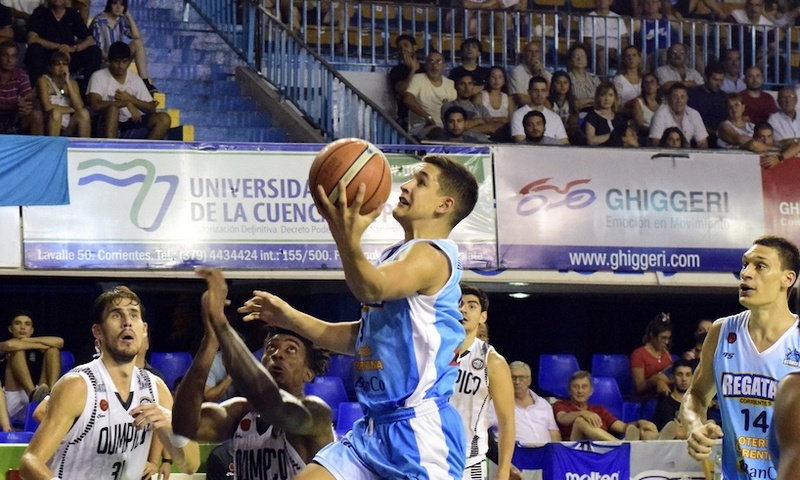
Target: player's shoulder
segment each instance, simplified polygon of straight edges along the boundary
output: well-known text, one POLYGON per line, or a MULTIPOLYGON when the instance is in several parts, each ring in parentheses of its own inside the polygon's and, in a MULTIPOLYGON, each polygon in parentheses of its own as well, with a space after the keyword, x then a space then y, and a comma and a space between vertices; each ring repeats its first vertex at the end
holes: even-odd
POLYGON ((322 418, 328 419, 332 418, 332 408, 321 398, 314 395, 305 395, 302 400, 303 404, 315 420, 322 418))

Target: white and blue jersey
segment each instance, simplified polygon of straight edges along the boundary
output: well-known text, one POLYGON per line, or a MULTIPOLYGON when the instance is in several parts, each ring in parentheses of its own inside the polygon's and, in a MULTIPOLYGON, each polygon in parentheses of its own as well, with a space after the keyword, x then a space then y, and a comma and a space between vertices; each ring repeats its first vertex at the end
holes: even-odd
POLYGON ((380 264, 401 259, 415 242, 427 242, 441 250, 448 260, 450 275, 445 285, 433 295, 414 294, 408 297, 362 307, 362 319, 355 352, 356 390, 359 402, 366 414, 343 439, 322 449, 313 459, 339 480, 411 479, 418 480, 460 480, 465 466, 465 435, 463 423, 457 411, 447 400, 452 395, 457 375, 457 354, 465 335, 459 312, 461 268, 455 243, 448 240, 414 240, 393 246, 382 254, 380 264))
POLYGON ((779 380, 789 373, 800 369, 800 333, 797 320, 773 345, 759 353, 749 335, 748 327, 750 312, 746 311, 724 319, 714 358, 714 372, 724 430, 722 461, 723 478, 730 480, 775 479, 777 472, 768 450, 768 434, 772 418, 775 394, 779 380))

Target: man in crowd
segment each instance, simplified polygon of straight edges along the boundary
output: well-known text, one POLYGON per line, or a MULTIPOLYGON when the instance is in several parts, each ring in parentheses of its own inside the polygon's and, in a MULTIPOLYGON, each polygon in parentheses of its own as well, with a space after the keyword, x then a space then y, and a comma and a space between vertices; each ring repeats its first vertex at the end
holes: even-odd
POLYGON ((693 140, 698 148, 708 148, 708 134, 702 118, 696 110, 688 106, 688 89, 683 83, 674 83, 669 91, 667 100, 655 113, 652 120, 649 135, 652 146, 658 146, 665 129, 672 127, 678 127, 688 141, 693 140))
POLYGON ((406 91, 411 80, 415 74, 424 72, 419 62, 416 57, 416 40, 413 35, 401 34, 395 39, 395 46, 398 51, 399 63, 390 70, 388 75, 390 88, 394 95, 397 106, 397 117, 399 125, 406 125, 408 121, 408 109, 405 104, 403 98, 406 91))
POLYGON ((31 86, 28 76, 25 71, 17 67, 18 51, 17 47, 13 40, 5 39, 0 42, 0 133, 14 134, 23 133, 29 133, 33 135, 44 135, 44 122, 42 112, 34 106, 34 91, 31 86))
POLYGON ((679 43, 674 43, 669 48, 667 54, 667 65, 660 66, 655 71, 663 92, 670 92, 672 85, 679 82, 689 88, 695 87, 703 84, 703 79, 699 72, 691 67, 687 66, 687 59, 688 53, 686 45, 679 43))
POLYGON ((443 133, 434 139, 441 141, 461 143, 484 143, 488 140, 485 135, 478 135, 465 130, 468 120, 466 120, 467 113, 461 106, 455 105, 445 110, 443 117, 444 122, 443 133))
POLYGON ((628 32, 625 20, 618 14, 610 10, 614 0, 595 0, 595 10, 589 13, 583 20, 583 44, 588 45, 594 45, 597 61, 595 70, 598 75, 605 75, 607 71, 607 66, 617 66, 617 60, 619 49, 628 45, 628 32))
POLYGON ((532 111, 538 111, 542 113, 545 119, 545 131, 544 136, 556 139, 563 144, 570 144, 561 118, 555 113, 546 107, 545 103, 548 93, 548 84, 546 78, 539 76, 531 78, 529 84, 528 91, 530 102, 517 109, 512 115, 511 124, 511 133, 515 142, 521 143, 526 141, 526 135, 524 130, 523 121, 526 114, 532 111))
POLYGON ((703 84, 695 87, 688 90, 688 106, 696 110, 700 115, 708 133, 712 138, 710 144, 716 144, 717 131, 721 123, 727 118, 728 104, 728 98, 726 93, 721 90, 722 83, 724 79, 724 68, 721 63, 713 62, 706 66, 704 73, 705 80, 703 84))
POLYGON ((755 125, 753 137, 750 141, 744 144, 742 148, 761 154, 760 163, 761 167, 767 169, 772 168, 788 159, 796 157, 800 154, 800 143, 790 142, 785 146, 774 140, 773 129, 771 125, 767 122, 760 122, 755 125))
POLYGON ((443 123, 441 116, 441 108, 443 104, 457 98, 454 82, 443 75, 446 67, 444 57, 439 52, 431 52, 426 59, 424 64, 425 73, 415 74, 409 83, 407 90, 403 93, 403 101, 409 112, 409 132, 413 135, 422 138, 441 134, 443 123))
MULTIPOLYGON (((538 445, 550 442, 557 442, 562 440, 561 434, 555 419, 553 409, 547 400, 539 396, 530 388, 532 378, 530 366, 520 361, 516 361, 509 364, 513 385, 515 406, 514 415, 516 430, 516 442, 525 445, 538 445)), ((490 424, 495 425, 494 411, 490 409, 490 424)))
POLYGON ((780 89, 778 96, 778 101, 779 111, 769 116, 768 122, 773 128, 774 141, 780 143, 783 147, 787 147, 800 141, 800 119, 797 112, 797 95, 794 88, 785 87, 780 89))
POLYGON ((490 69, 479 65, 480 58, 482 54, 482 46, 479 40, 475 38, 467 38, 461 44, 460 48, 462 65, 452 69, 449 73, 448 77, 457 83, 459 79, 468 74, 472 78, 473 84, 473 88, 470 96, 478 94, 484 89, 488 79, 490 69))
POLYGON ((537 110, 530 110, 522 119, 525 136, 525 143, 529 144, 544 145, 563 145, 562 142, 553 138, 545 136, 546 126, 547 121, 543 113, 537 110))
POLYGON ((777 105, 773 97, 768 93, 762 91, 764 82, 761 68, 757 66, 751 66, 745 70, 745 81, 746 89, 741 93, 742 101, 745 106, 745 115, 750 118, 750 121, 755 124, 767 121, 770 115, 778 111, 777 105))
POLYGON ((463 109, 465 113, 465 129, 471 133, 487 135, 493 134, 496 130, 506 123, 502 118, 493 118, 485 106, 480 104, 476 104, 472 102, 473 93, 475 84, 473 78, 470 74, 465 74, 455 80, 455 85, 457 96, 455 100, 445 103, 442 107, 442 113, 453 106, 457 106, 463 109))
POLYGON ((542 54, 542 44, 534 40, 527 44, 522 54, 522 62, 516 66, 510 71, 509 78, 508 92, 513 98, 516 105, 526 105, 530 103, 531 99, 529 95, 530 81, 533 77, 543 77, 548 85, 553 76, 545 69, 542 54))
POLYGON ((744 91, 746 88, 743 75, 741 73, 741 53, 738 49, 730 48, 725 50, 721 55, 721 59, 725 70, 725 75, 721 89, 724 93, 738 93, 744 91))
MULTIPOLYGON (((671 422, 675 423, 679 413, 682 400, 691 383, 693 373, 693 369, 689 360, 679 359, 673 364, 671 377, 672 383, 672 389, 669 395, 659 397, 652 421, 659 430, 662 430, 671 422)), ((676 438, 681 439, 686 439, 686 431, 681 425, 677 424, 676 434, 676 438)))

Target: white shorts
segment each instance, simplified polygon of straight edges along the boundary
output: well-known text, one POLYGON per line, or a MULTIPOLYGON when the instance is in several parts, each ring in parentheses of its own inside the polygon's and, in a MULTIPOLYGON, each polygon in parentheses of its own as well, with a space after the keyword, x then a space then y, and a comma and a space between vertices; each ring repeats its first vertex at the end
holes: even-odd
POLYGON ((21 424, 25 423, 27 411, 27 406, 29 403, 29 398, 24 390, 12 391, 8 391, 4 389, 4 390, 9 418, 12 423, 21 424))

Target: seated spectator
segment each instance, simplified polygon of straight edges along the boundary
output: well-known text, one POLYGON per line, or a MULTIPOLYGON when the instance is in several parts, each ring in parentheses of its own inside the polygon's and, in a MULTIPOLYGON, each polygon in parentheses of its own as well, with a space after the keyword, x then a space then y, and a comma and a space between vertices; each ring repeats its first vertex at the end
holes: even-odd
POLYGON ((635 99, 631 106, 633 125, 636 129, 641 142, 646 144, 649 136, 652 119, 655 113, 662 105, 661 91, 657 77, 651 73, 647 73, 642 77, 641 86, 641 95, 635 99))
POLYGON ((774 167, 788 159, 797 157, 800 152, 800 143, 791 142, 786 147, 774 141, 772 126, 767 122, 759 122, 754 127, 754 132, 753 139, 742 147, 751 151, 762 154, 760 161, 761 168, 769 169, 774 167))
POLYGON ((425 73, 416 57, 416 41, 413 36, 406 34, 400 34, 395 41, 395 46, 398 51, 398 56, 399 64, 394 66, 389 72, 388 76, 390 89, 395 98, 397 109, 397 122, 404 126, 408 124, 408 109, 403 101, 403 97, 413 76, 418 73, 425 73))
POLYGON ((778 105, 780 110, 772 114, 768 119, 769 124, 773 127, 774 140, 785 147, 800 141, 800 120, 797 113, 797 95, 794 88, 785 87, 780 89, 778 96, 778 105))
POLYGON ((5 393, 9 416, 15 422, 24 423, 28 403, 42 401, 60 376, 61 372, 60 351, 64 345, 63 338, 52 336, 33 336, 34 330, 31 312, 19 311, 12 316, 8 329, 13 338, 0 343, 0 356, 4 362, 5 393))
POLYGON ((34 104, 34 93, 27 74, 22 69, 17 67, 18 53, 17 47, 13 40, 7 39, 0 41, 0 134, 14 134, 29 133, 33 135, 42 135, 44 131, 44 124, 41 111, 34 104))
POLYGON ((592 377, 588 371, 577 371, 569 379, 569 400, 558 400, 553 406, 556 420, 563 440, 598 440, 613 441, 624 435, 625 440, 651 440, 659 438, 659 433, 654 424, 646 420, 640 420, 630 423, 625 423, 618 419, 603 406, 587 403, 593 392, 592 377))
POLYGON ((143 80, 150 93, 158 91, 152 84, 148 74, 146 50, 138 28, 128 8, 128 0, 107 0, 104 11, 95 17, 92 22, 92 35, 103 56, 104 61, 108 62, 108 50, 111 44, 118 41, 128 42, 131 49, 138 74, 143 80))
POLYGON ((687 105, 688 101, 688 92, 686 86, 680 83, 675 83, 669 90, 666 104, 661 106, 655 113, 652 120, 650 130, 651 145, 657 146, 664 132, 669 127, 678 127, 686 138, 695 142, 698 148, 708 148, 708 134, 700 114, 695 110, 687 105))
POLYGON ((443 104, 457 98, 454 82, 448 78, 444 77, 445 64, 444 57, 439 53, 434 51, 429 54, 425 62, 425 73, 415 74, 409 83, 408 87, 403 96, 403 101, 409 111, 409 132, 420 138, 430 136, 434 137, 440 134, 443 125, 441 115, 441 108, 443 104))
POLYGON ((28 45, 25 57, 25 64, 32 83, 36 82, 40 76, 46 73, 48 57, 55 51, 63 51, 71 55, 70 72, 75 73, 81 73, 86 80, 101 67, 102 55, 93 38, 87 26, 85 21, 77 10, 66 6, 67 0, 45 0, 44 4, 34 10, 27 22, 27 41, 28 45))
POLYGON ((546 125, 545 136, 559 140, 563 144, 570 144, 562 122, 559 116, 545 106, 548 89, 547 82, 543 77, 532 77, 529 83, 529 93, 530 103, 522 106, 515 111, 512 117, 511 126, 511 134, 515 142, 524 142, 526 138, 522 121, 526 114, 532 110, 536 110, 542 112, 546 120, 546 125))
POLYGON ((608 66, 616 67, 618 64, 617 60, 619 49, 628 45, 628 32, 625 20, 619 15, 611 11, 613 0, 595 0, 595 10, 583 18, 583 44, 588 45, 594 45, 596 56, 596 70, 598 74, 605 75, 608 70, 608 66))
POLYGON ((551 79, 551 74, 545 69, 542 44, 535 40, 527 44, 522 54, 522 63, 514 67, 511 71, 509 77, 509 92, 512 96, 515 104, 519 106, 530 104, 530 98, 528 94, 529 87, 529 83, 532 77, 539 76, 544 78, 549 83, 551 79))
POLYGON ((776 34, 776 30, 763 27, 788 27, 793 26, 800 11, 800 7, 795 7, 789 10, 785 14, 774 16, 765 10, 766 0, 745 0, 743 9, 733 10, 727 18, 727 22, 742 25, 739 27, 735 27, 731 33, 732 48, 740 50, 744 56, 746 64, 752 65, 756 64, 772 68, 774 62, 776 34), (769 60, 765 62, 763 55, 766 47, 769 60), (745 40, 740 45, 740 33, 745 40))
POLYGON ((644 71, 641 56, 637 47, 633 45, 629 45, 622 50, 622 64, 618 73, 613 79, 614 85, 619 95, 622 106, 627 106, 630 101, 641 95, 641 82, 644 71))
POLYGON ((493 119, 487 109, 482 105, 478 103, 473 103, 473 93, 474 84, 472 78, 468 73, 456 80, 456 86, 457 98, 443 104, 441 110, 443 120, 444 118, 444 112, 452 106, 458 106, 463 109, 466 122, 465 127, 466 131, 475 134, 475 138, 483 138, 486 142, 486 136, 492 134, 505 123, 508 123, 503 119, 493 119))
POLYGON ((528 144, 545 145, 564 145, 558 140, 544 135, 546 130, 546 119, 543 113, 537 110, 531 110, 525 114, 522 121, 525 134, 525 139, 524 143, 528 144))
POLYGON ((218 351, 211 365, 206 381, 203 397, 204 401, 211 402, 220 403, 230 398, 237 396, 237 392, 232 380, 225 367, 222 358, 222 352, 218 351))
POLYGON ((658 144, 659 148, 686 149, 690 147, 689 142, 678 127, 668 127, 664 132, 658 144))
POLYGON ((579 127, 579 113, 575 105, 571 80, 568 74, 561 70, 554 73, 552 79, 550 86, 550 93, 547 100, 551 108, 561 119, 566 131, 570 144, 580 145, 585 143, 585 139, 579 127))
POLYGON ((741 73, 741 52, 737 49, 730 48, 725 50, 720 55, 725 71, 725 75, 721 89, 727 93, 738 93, 744 91, 746 88, 744 77, 741 73))
POLYGON ((680 358, 689 362, 694 370, 699 361, 704 341, 709 330, 714 320, 702 319, 697 322, 696 328, 692 335, 694 345, 693 348, 683 353, 680 358))
POLYGON ((77 82, 71 79, 69 73, 70 54, 57 51, 51 55, 48 65, 48 73, 40 77, 36 86, 37 96, 42 107, 47 127, 45 133, 50 136, 67 135, 88 138, 91 132, 91 120, 89 111, 85 108, 77 82))
POLYGON ((639 48, 646 60, 647 70, 652 70, 666 62, 668 45, 672 45, 681 41, 679 34, 672 24, 670 17, 661 11, 664 4, 663 0, 642 0, 643 11, 640 19, 635 20, 634 25, 633 43, 639 48))
POLYGON ((642 341, 643 345, 633 351, 630 357, 631 372, 634 385, 634 397, 641 398, 669 395, 671 391, 671 382, 664 372, 669 369, 672 364, 672 358, 669 351, 672 335, 672 326, 669 318, 669 314, 661 313, 651 320, 646 327, 645 333, 642 341))
MULTIPOLYGON (((541 445, 550 442, 558 442, 562 440, 559 428, 556 423, 553 410, 549 402, 535 393, 530 389, 531 381, 531 368, 525 363, 518 360, 509 364, 514 391, 515 403, 515 412, 516 442, 525 446, 541 445)), ((489 423, 491 427, 497 427, 497 418, 492 404, 489 406, 489 423)))
POLYGON ((487 86, 480 93, 478 103, 487 109, 491 118, 495 121, 502 124, 491 138, 495 141, 500 142, 510 141, 510 129, 509 124, 516 106, 512 97, 507 93, 506 76, 505 72, 502 67, 494 66, 490 70, 487 86))
POLYGON ((0 4, 0 41, 7 39, 12 39, 13 41, 14 36, 12 15, 11 14, 11 9, 4 5, 0 4))
POLYGON ((618 105, 617 91, 612 83, 604 82, 597 89, 594 101, 594 107, 589 111, 584 119, 583 126, 588 146, 612 146, 619 147, 624 146, 623 139, 627 130, 627 120, 617 113, 618 105))
POLYGON ((674 43, 669 47, 667 55, 667 64, 659 67, 655 71, 663 92, 669 92, 672 86, 678 82, 690 88, 704 84, 704 81, 700 73, 696 70, 687 66, 687 47, 681 43, 674 43))
POLYGON ((109 66, 96 72, 90 78, 88 92, 89 103, 93 111, 100 114, 103 138, 117 138, 119 133, 137 129, 147 129, 147 139, 162 140, 169 130, 171 120, 168 114, 156 111, 157 105, 141 78, 127 70, 132 60, 130 47, 122 42, 114 42, 109 49, 109 66))
POLYGON ((774 98, 768 93, 762 91, 764 82, 761 68, 757 66, 752 66, 745 70, 745 82, 746 88, 741 95, 745 108, 745 115, 755 124, 762 122, 768 121, 768 117, 779 110, 774 98))
POLYGON ((707 131, 711 139, 712 144, 716 144, 717 132, 720 124, 725 120, 728 104, 728 98, 726 94, 722 92, 721 87, 724 77, 724 67, 720 64, 715 62, 708 65, 704 72, 704 84, 688 89, 688 106, 698 111, 703 121, 707 131))
POLYGON ((472 95, 477 95, 485 88, 488 80, 489 72, 489 68, 478 65, 482 54, 482 44, 475 38, 467 38, 461 44, 460 48, 462 65, 451 69, 448 77, 455 82, 464 75, 470 75, 474 84, 472 95))
POLYGON ((745 109, 742 97, 739 93, 728 94, 727 107, 728 114, 727 119, 720 124, 717 142, 718 147, 725 149, 736 148, 741 148, 752 139, 754 130, 754 124, 744 115, 745 109))
POLYGON ((690 363, 686 360, 681 359, 675 362, 670 376, 673 382, 673 387, 669 395, 660 397, 657 402, 653 418, 653 422, 658 429, 662 430, 671 422, 675 424, 675 439, 687 439, 687 432, 677 420, 681 405, 684 395, 690 386, 694 369, 690 363))
POLYGON ((572 85, 572 90, 575 100, 576 107, 579 111, 589 107, 593 106, 595 92, 600 83, 600 79, 594 74, 587 70, 588 64, 588 50, 582 43, 574 43, 568 51, 568 73, 570 77, 572 85))
POLYGON ((461 106, 455 105, 445 110, 442 116, 444 122, 443 129, 443 133, 432 139, 435 140, 458 143, 485 143, 487 140, 485 135, 478 135, 472 132, 468 132, 465 127, 466 123, 466 111, 461 106))

